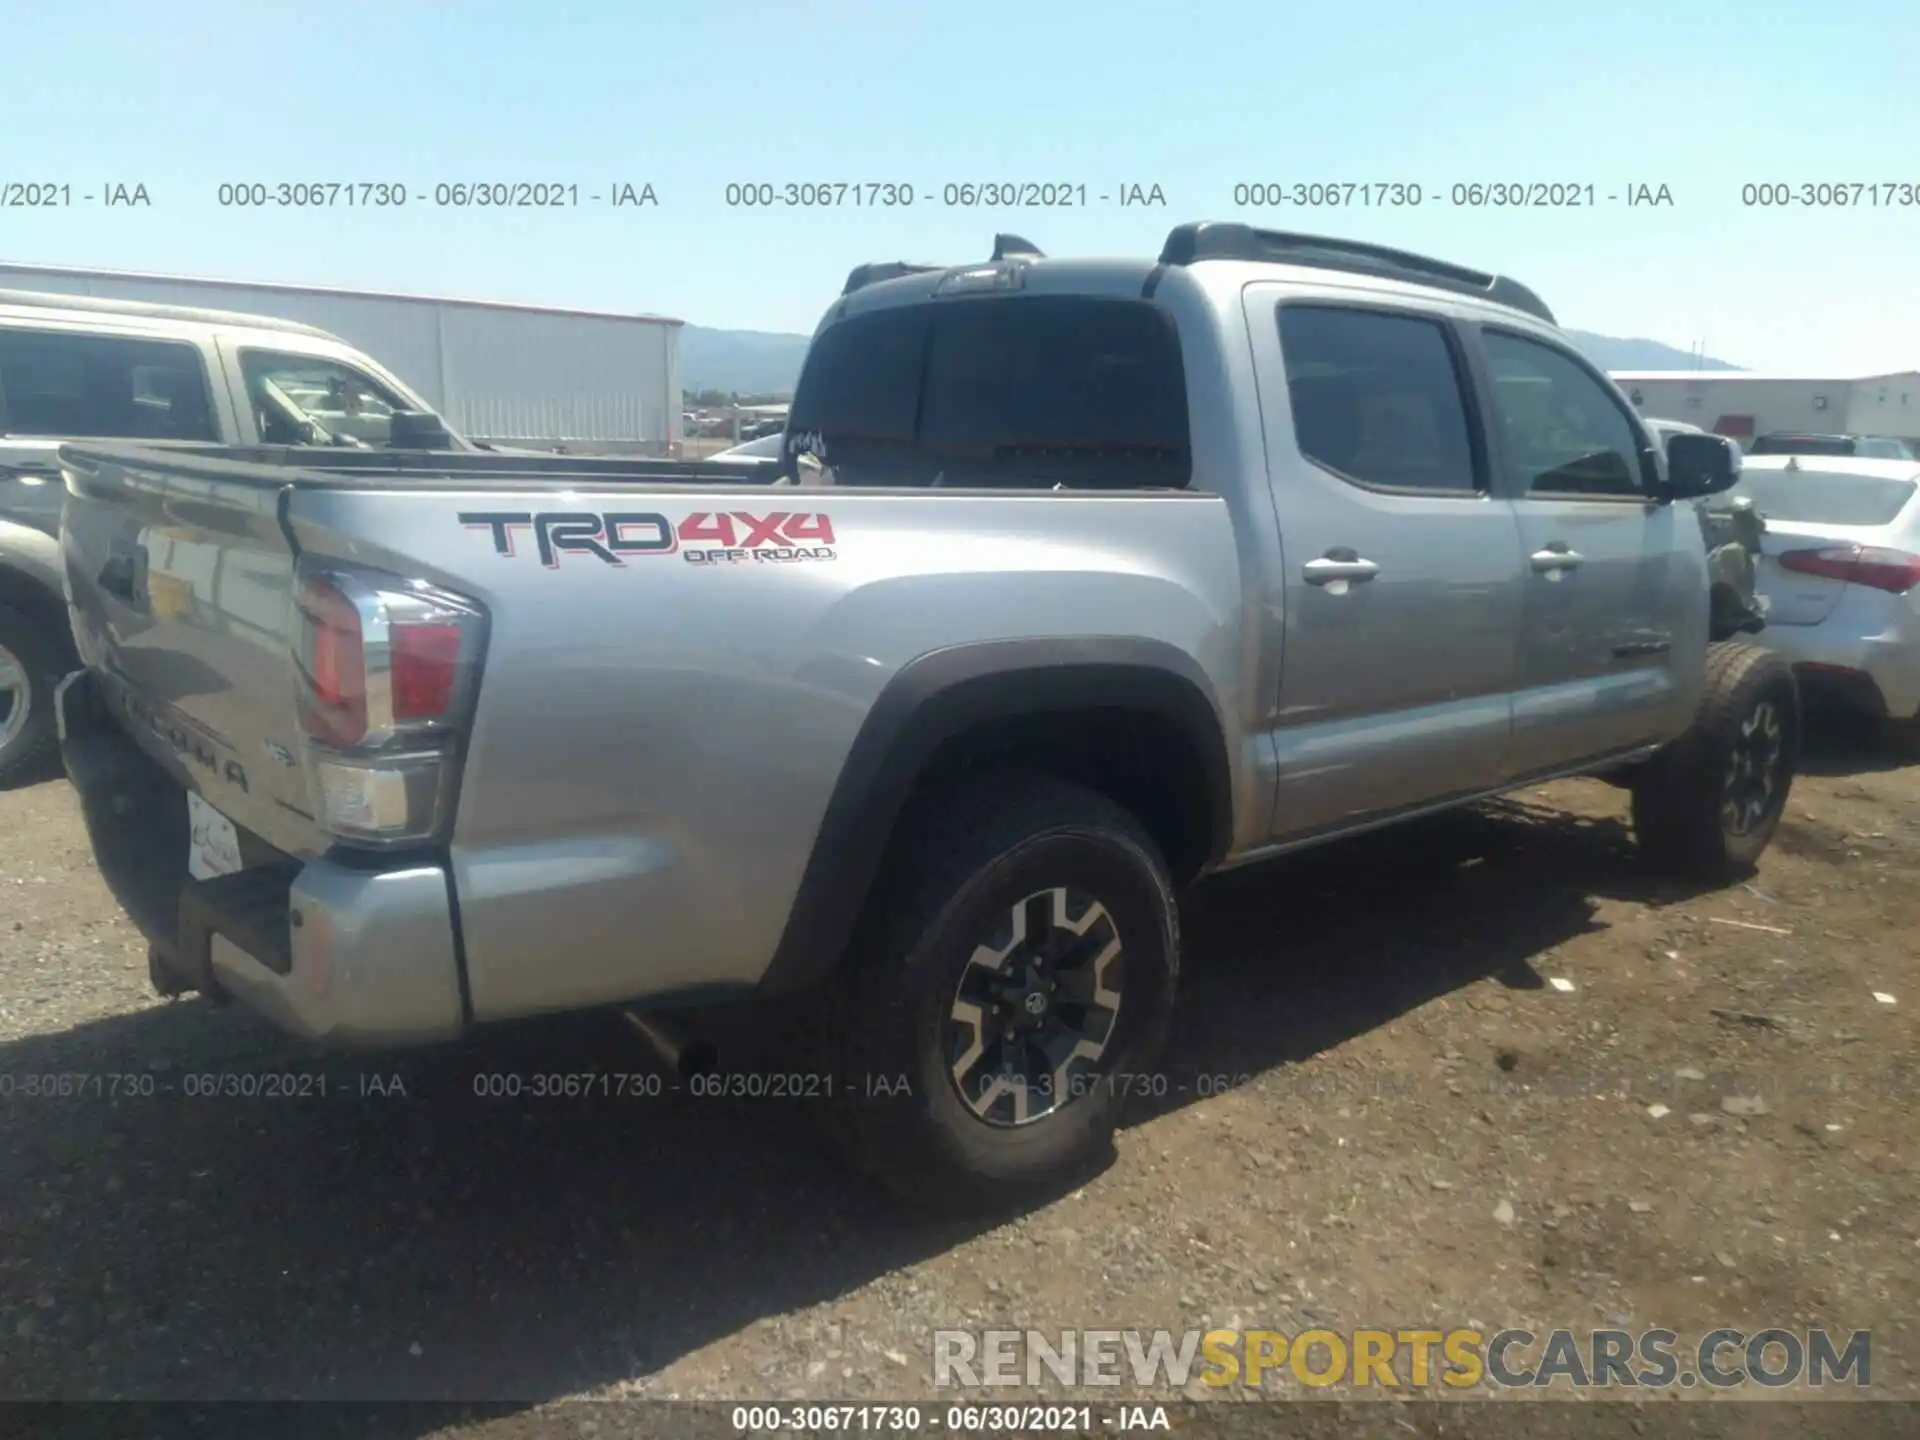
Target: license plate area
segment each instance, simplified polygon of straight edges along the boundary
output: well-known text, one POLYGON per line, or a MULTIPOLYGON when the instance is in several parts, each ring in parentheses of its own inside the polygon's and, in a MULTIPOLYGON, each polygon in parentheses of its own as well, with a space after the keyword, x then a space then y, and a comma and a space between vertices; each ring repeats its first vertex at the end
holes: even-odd
POLYGON ((186 795, 189 833, 188 872, 197 881, 238 873, 243 867, 238 829, 234 823, 197 793, 190 791, 186 795))

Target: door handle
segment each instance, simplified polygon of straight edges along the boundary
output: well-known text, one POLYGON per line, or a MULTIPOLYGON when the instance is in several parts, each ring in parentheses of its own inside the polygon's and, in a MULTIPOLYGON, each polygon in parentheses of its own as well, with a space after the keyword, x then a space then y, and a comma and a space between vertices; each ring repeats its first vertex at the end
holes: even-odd
POLYGON ((1583 563, 1583 556, 1563 546, 1552 545, 1533 553, 1529 560, 1535 573, 1546 574, 1575 569, 1583 563))
POLYGON ((1378 563, 1360 557, 1349 549, 1340 548, 1303 565, 1304 578, 1308 584, 1327 586, 1339 583, 1343 591, 1347 582, 1360 583, 1373 579, 1379 571, 1378 563))

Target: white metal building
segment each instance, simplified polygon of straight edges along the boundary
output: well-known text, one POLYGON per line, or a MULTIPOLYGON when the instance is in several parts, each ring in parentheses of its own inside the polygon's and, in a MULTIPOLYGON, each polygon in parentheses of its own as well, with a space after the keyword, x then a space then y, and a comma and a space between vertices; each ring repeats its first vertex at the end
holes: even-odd
POLYGON ((1760 434, 1789 431, 1895 437, 1920 443, 1920 370, 1851 378, 1801 377, 1719 371, 1615 372, 1611 375, 1644 416, 1685 421, 1740 441, 1744 447, 1760 434))
POLYGON ((0 262, 0 287, 222 309, 304 322, 330 331, 386 365, 434 405, 454 428, 472 438, 523 444, 590 444, 602 450, 661 452, 681 439, 681 393, 678 352, 680 319, 273 283, 256 283, 0 262))

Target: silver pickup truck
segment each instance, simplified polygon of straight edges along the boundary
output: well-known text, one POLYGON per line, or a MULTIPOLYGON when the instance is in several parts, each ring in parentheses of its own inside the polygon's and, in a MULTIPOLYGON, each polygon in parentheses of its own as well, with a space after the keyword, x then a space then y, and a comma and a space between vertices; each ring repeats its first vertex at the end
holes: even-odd
POLYGON ((440 1040, 513 1017, 602 1006, 647 1015, 736 996, 796 1006, 821 1107, 856 1161, 912 1197, 990 1207, 1077 1176, 1106 1153, 1124 1085, 1154 1063, 1181 969, 1176 893, 1205 874, 1565 774, 1599 774, 1631 788, 1638 840, 1652 865, 1717 882, 1750 866, 1777 825, 1795 763, 1800 711, 1791 671, 1762 649, 1712 641, 1705 542, 1694 500, 1734 482, 1732 447, 1709 435, 1656 444, 1618 391, 1563 340, 1541 300, 1514 281, 1351 242, 1205 224, 1175 228, 1158 260, 1050 260, 1008 236, 985 265, 860 267, 817 331, 792 408, 786 460, 812 455, 831 484, 799 489, 667 463, 73 444, 63 448, 65 575, 82 669, 59 692, 63 749, 106 877, 151 938, 157 985, 236 997, 305 1037, 375 1046, 440 1040))

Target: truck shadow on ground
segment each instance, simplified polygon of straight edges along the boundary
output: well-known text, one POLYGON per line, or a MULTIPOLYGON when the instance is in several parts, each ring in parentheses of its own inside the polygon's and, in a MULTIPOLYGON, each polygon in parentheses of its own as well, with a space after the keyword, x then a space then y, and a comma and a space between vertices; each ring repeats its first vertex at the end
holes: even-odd
POLYGON ((52 780, 64 777, 57 753, 50 753, 40 757, 21 771, 10 778, 0 782, 0 792, 23 789, 52 780))
POLYGON ((1804 718, 1805 737, 1799 767, 1802 774, 1829 777, 1897 771, 1920 762, 1920 755, 1882 737, 1878 721, 1867 715, 1825 707, 1809 708, 1804 718))
MULTIPOLYGON (((392 1057, 321 1057, 282 1041, 240 1012, 190 999, 0 1046, 0 1074, 14 1078, 0 1121, 0 1373, 11 1398, 496 1400, 529 1403, 641 1376, 764 1317, 816 1305, 965 1240, 983 1228, 905 1216, 845 1173, 787 1100, 489 1096, 490 1077, 645 1070, 631 1036, 602 1017, 506 1031, 459 1049, 392 1057), (22 1076, 99 1076, 68 1097, 27 1098, 22 1076)), ((1324 1051, 1473 981, 1539 986, 1534 957, 1593 926, 1594 896, 1623 894, 1657 905, 1693 894, 1641 875, 1624 825, 1509 801, 1343 843, 1209 882, 1185 903, 1190 971, 1163 1097, 1141 1114, 1175 1109, 1200 1093, 1183 1075, 1268 1072, 1324 1051)), ((764 1393, 792 1378, 790 1368, 731 1376, 737 1395, 764 1393)), ((448 1421, 397 1414, 382 1434, 421 1434, 448 1421)))

